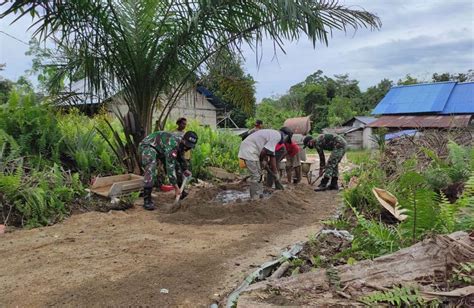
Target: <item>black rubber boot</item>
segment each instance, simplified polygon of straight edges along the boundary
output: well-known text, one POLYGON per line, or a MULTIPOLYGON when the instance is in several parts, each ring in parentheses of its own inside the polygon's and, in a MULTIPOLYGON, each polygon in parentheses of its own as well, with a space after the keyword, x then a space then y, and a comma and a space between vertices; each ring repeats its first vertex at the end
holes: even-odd
POLYGON ((331 190, 339 190, 339 185, 337 183, 337 177, 332 177, 331 180, 331 184, 329 184, 328 189, 331 190))
POLYGON ((181 200, 185 199, 188 195, 189 194, 185 191, 184 190, 181 194, 180 199, 181 200))
POLYGON ((144 192, 143 194, 144 198, 144 202, 143 207, 147 210, 155 210, 155 206, 152 200, 151 194, 153 188, 144 188, 144 192))
POLYGON ((328 189, 327 185, 329 181, 329 178, 327 177, 323 177, 323 178, 318 186, 314 191, 324 191, 328 189))
POLYGON ((329 190, 339 190, 338 181, 338 177, 332 177, 331 180, 331 182, 329 186, 328 187, 329 190))

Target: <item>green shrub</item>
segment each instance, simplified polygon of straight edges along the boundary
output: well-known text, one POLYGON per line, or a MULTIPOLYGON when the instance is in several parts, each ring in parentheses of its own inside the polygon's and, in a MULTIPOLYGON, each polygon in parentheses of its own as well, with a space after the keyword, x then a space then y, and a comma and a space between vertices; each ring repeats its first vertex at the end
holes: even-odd
POLYGON ((372 156, 370 151, 366 150, 351 150, 346 152, 347 159, 352 163, 357 165, 366 164, 371 160, 372 156))
POLYGON ((12 224, 17 225, 32 227, 51 224, 61 219, 68 211, 68 204, 83 191, 79 178, 77 174, 72 175, 64 170, 55 163, 50 167, 40 167, 36 168, 29 165, 19 154, 19 147, 11 136, 0 130, 0 203, 2 211, 2 224, 9 224, 12 219, 12 224))
POLYGON ((120 173, 124 173, 124 168, 104 138, 98 132, 97 128, 107 132, 105 120, 112 121, 104 114, 100 114, 92 118, 86 116, 82 114, 76 109, 72 109, 66 114, 58 115, 60 129, 63 136, 63 141, 65 145, 64 154, 67 158, 65 161, 69 168, 80 173, 81 178, 84 182, 88 182, 93 175, 107 175, 120 173))
POLYGON ((353 212, 357 219, 357 225, 352 231, 354 238, 350 252, 353 255, 360 259, 373 258, 399 250, 402 246, 402 242, 401 235, 396 227, 384 224, 383 222, 367 219, 354 208, 352 208, 353 212))
POLYGON ((423 148, 424 152, 432 161, 429 167, 424 171, 424 175, 428 183, 432 189, 438 192, 446 189, 451 185, 467 181, 474 164, 474 148, 470 147, 463 147, 451 141, 448 144, 449 156, 443 160, 435 154, 431 149, 423 148))
POLYGON ((386 187, 386 180, 383 171, 378 167, 378 163, 374 160, 369 160, 364 162, 358 167, 354 169, 347 175, 343 176, 345 181, 349 181, 351 176, 356 176, 358 179, 358 183, 355 187, 344 190, 343 194, 343 198, 346 204, 352 206, 357 210, 369 216, 377 216, 380 212, 380 206, 372 192, 373 187, 386 187))
POLYGON ((104 125, 104 115, 93 118, 87 117, 74 110, 67 114, 61 114, 46 103, 37 102, 33 93, 23 93, 19 91, 12 91, 8 102, 0 107, 0 203, 2 215, 1 223, 32 227, 51 224, 59 220, 69 212, 69 207, 75 198, 82 194, 83 189, 81 181, 88 183, 91 175, 116 173, 122 171, 121 166, 112 154, 111 150, 103 138, 97 134, 96 128, 104 125))
MULTIPOLYGON (((209 176, 206 167, 212 166, 222 168, 230 172, 239 172, 238 153, 241 141, 241 138, 227 131, 219 131, 199 125, 198 121, 193 121, 188 123, 187 130, 191 130, 196 132, 198 136, 198 142, 196 146, 192 151, 191 158, 191 164, 194 176, 198 178, 205 178, 209 176)), ((167 123, 166 128, 167 131, 174 131, 177 127, 173 124, 167 123)))
POLYGON ((18 91, 12 90, 6 104, 2 105, 0 109, 0 129, 13 138, 14 138, 19 147, 19 154, 23 156, 32 156, 32 158, 41 157, 59 163, 59 158, 62 145, 62 135, 59 128, 57 119, 51 107, 45 103, 40 103, 36 101, 34 93, 23 94, 18 91))
POLYGON ((449 148, 449 155, 445 160, 434 155, 432 151, 425 150, 425 154, 431 159, 425 172, 419 172, 421 162, 417 159, 408 159, 400 166, 395 176, 391 175, 391 182, 380 167, 379 162, 373 159, 366 162, 362 162, 359 167, 344 175, 344 179, 348 181, 352 175, 358 177, 358 184, 354 187, 343 192, 344 201, 353 211, 357 219, 357 224, 351 231, 354 235, 354 240, 350 249, 341 253, 345 255, 352 255, 357 258, 370 258, 389 253, 413 243, 435 233, 449 233, 461 230, 472 230, 474 226, 474 172, 466 174, 471 168, 473 148, 462 148, 451 142, 449 148), (401 207, 407 210, 407 219, 400 223, 392 225, 383 222, 379 218, 381 206, 372 193, 372 187, 380 187, 393 193, 397 198, 401 207), (450 202, 441 189, 448 183, 453 183, 458 180, 458 186, 461 191, 464 185, 464 190, 457 200, 450 202))

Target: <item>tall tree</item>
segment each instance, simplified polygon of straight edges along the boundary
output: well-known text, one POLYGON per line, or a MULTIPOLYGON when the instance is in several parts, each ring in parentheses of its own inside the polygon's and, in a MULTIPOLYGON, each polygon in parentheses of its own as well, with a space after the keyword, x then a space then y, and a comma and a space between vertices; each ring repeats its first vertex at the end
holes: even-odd
POLYGON ((328 117, 327 119, 329 100, 326 94, 326 90, 323 85, 318 84, 308 85, 309 89, 304 98, 304 111, 306 115, 310 115, 312 123, 313 131, 320 132, 323 128, 328 126, 328 117))
POLYGON ((318 41, 328 45, 329 36, 333 31, 364 28, 378 29, 382 24, 377 16, 359 8, 353 9, 340 4, 335 0, 243 0, 239 1, 227 0, 60 0, 49 1, 41 0, 13 0, 2 4, 7 8, 0 14, 0 18, 18 13, 17 19, 33 16, 34 34, 42 39, 54 38, 58 48, 67 50, 57 73, 74 76, 79 72, 85 77, 89 90, 98 95, 108 96, 110 91, 120 91, 121 99, 127 104, 132 115, 134 125, 130 125, 128 144, 135 149, 146 133, 152 131, 152 117, 157 107, 162 111, 157 121, 162 129, 170 112, 185 87, 194 86, 196 71, 210 57, 224 48, 239 50, 244 43, 261 52, 263 37, 273 41, 275 48, 283 49, 283 40, 297 40, 304 36, 309 37, 314 47, 318 41))
POLYGON ((407 74, 403 79, 399 79, 397 83, 397 85, 409 85, 416 84, 424 82, 419 80, 415 77, 413 77, 409 74, 407 74))
POLYGON ((445 73, 437 74, 439 73, 434 73, 432 76, 432 81, 435 82, 453 81, 462 82, 474 81, 474 71, 471 69, 464 73, 452 74, 447 72, 445 73))
POLYGON ((331 127, 335 126, 339 126, 357 114, 354 109, 350 99, 346 97, 337 96, 332 100, 328 107, 328 123, 331 127))
MULTIPOLYGON (((9 94, 13 87, 14 83, 8 79, 7 79, 0 75, 0 105, 6 103, 8 99, 9 94)), ((0 63, 0 72, 4 70, 6 65, 0 63)))
POLYGON ((352 98, 358 97, 362 94, 358 85, 358 81, 356 80, 349 79, 349 75, 348 74, 344 74, 342 75, 335 75, 336 80, 334 80, 336 91, 336 95, 341 97, 352 98))
POLYGON ((252 76, 245 74, 243 67, 243 59, 237 54, 230 50, 225 49, 220 52, 212 56, 208 62, 206 71, 199 82, 210 90, 226 104, 226 110, 232 112, 232 120, 240 127, 245 127, 247 118, 254 114, 256 101, 255 94, 255 82, 252 76))
MULTIPOLYGON (((213 54, 226 47, 239 48, 243 42, 258 48, 264 36, 274 40, 276 46, 283 47, 283 39, 295 40, 304 35, 308 36, 314 45, 319 41, 328 44, 328 34, 333 30, 364 27, 379 28, 381 24, 377 16, 364 10, 347 8, 336 1, 293 0, 236 1, 220 0, 215 1, 201 0, 196 1, 150 0, 78 0, 72 1, 16 0, 11 2, 1 17, 16 13, 22 16, 36 16, 35 33, 43 38, 54 36, 60 48, 77 51, 65 60, 61 68, 68 72, 83 71, 91 90, 98 92, 107 90, 112 86, 121 90, 123 98, 136 117, 136 122, 148 133, 152 127, 152 113, 157 106, 166 109, 172 108, 174 95, 170 95, 167 102, 160 101, 160 95, 165 92, 178 95, 179 91, 185 86, 198 67, 213 54)), ((165 111, 160 120, 167 118, 165 111)), ((135 137, 139 140, 144 136, 140 134, 135 137)))
POLYGON ((355 108, 360 115, 365 114, 369 114, 376 105, 380 102, 390 89, 393 85, 393 81, 386 78, 382 80, 375 86, 370 87, 364 92, 361 100, 354 104, 355 108))

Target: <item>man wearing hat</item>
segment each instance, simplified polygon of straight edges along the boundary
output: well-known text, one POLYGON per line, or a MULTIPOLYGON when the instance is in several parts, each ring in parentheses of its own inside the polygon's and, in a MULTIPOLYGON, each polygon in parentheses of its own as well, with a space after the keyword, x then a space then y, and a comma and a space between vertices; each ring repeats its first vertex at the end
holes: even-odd
POLYGON ((278 181, 279 179, 278 171, 275 156, 276 144, 291 143, 292 130, 286 127, 282 127, 279 131, 271 129, 262 129, 255 132, 250 135, 241 143, 238 156, 240 159, 244 160, 246 167, 250 173, 250 177, 249 181, 250 185, 250 197, 253 199, 263 196, 262 175, 262 169, 265 169, 265 166, 269 165, 272 172, 277 178, 278 181))
POLYGON ((315 148, 319 154, 320 162, 319 176, 324 175, 320 183, 314 191, 335 190, 339 190, 338 181, 338 165, 346 151, 347 143, 343 137, 335 134, 322 134, 314 138, 311 136, 304 137, 304 147, 315 148), (324 150, 331 151, 331 154, 326 165, 324 150), (327 185, 330 179, 331 181, 328 187, 327 185))
POLYGON ((180 138, 169 132, 158 131, 152 133, 143 139, 139 145, 139 151, 141 158, 141 162, 144 173, 144 208, 148 210, 154 210, 155 206, 151 198, 151 193, 157 177, 157 162, 161 161, 164 166, 170 182, 174 187, 176 196, 180 195, 185 196, 179 187, 182 182, 182 174, 186 177, 192 176, 184 157, 184 153, 195 147, 198 137, 196 133, 192 131, 187 132, 180 138))

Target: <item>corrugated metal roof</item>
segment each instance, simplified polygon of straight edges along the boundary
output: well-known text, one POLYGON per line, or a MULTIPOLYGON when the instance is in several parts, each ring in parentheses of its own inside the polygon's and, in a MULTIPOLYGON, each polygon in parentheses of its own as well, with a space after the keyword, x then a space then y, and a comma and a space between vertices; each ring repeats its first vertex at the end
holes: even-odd
POLYGON ((196 91, 206 97, 207 100, 218 109, 224 109, 226 106, 224 102, 223 102, 217 97, 209 90, 203 86, 197 86, 196 91))
POLYGON ((323 133, 340 134, 344 135, 352 132, 355 131, 362 129, 362 127, 341 126, 343 127, 325 128, 323 129, 323 133))
POLYGON ((341 126, 353 126, 356 120, 357 120, 365 125, 366 125, 376 120, 378 118, 366 116, 356 116, 354 117, 353 117, 349 120, 343 123, 341 126))
POLYGON ((451 93, 457 82, 444 82, 442 83, 421 84, 393 87, 376 107, 372 114, 394 114, 417 113, 435 113, 442 112, 451 93))
POLYGON ((401 128, 461 128, 469 126, 470 122, 473 117, 472 115, 395 115, 383 116, 378 119, 367 126, 372 127, 378 127, 401 128))
POLYGON ((470 113, 474 113, 474 82, 470 82, 468 83, 458 83, 454 88, 441 114, 449 114, 470 113))
POLYGON ((374 117, 364 116, 355 116, 356 119, 367 125, 368 124, 369 124, 375 121, 376 120, 378 119, 374 117))

